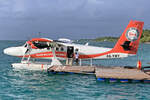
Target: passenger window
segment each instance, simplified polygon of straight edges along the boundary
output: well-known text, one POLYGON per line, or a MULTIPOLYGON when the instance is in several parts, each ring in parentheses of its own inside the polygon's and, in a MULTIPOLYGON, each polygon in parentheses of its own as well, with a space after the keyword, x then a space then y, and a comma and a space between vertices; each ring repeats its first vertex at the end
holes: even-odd
POLYGON ((51 48, 49 47, 47 47, 47 50, 51 50, 51 48))
POLYGON ((61 51, 64 51, 64 49, 65 48, 61 47, 61 51))
POLYGON ((59 49, 60 48, 56 47, 56 51, 59 51, 59 49))

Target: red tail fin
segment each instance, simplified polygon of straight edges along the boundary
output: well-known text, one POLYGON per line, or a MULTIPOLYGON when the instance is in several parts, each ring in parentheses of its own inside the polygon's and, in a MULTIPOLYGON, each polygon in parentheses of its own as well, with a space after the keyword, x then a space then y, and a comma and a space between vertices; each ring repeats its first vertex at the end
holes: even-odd
POLYGON ((132 54, 136 54, 137 50, 138 50, 139 42, 140 39, 142 34, 144 22, 137 21, 133 21, 131 20, 126 28, 118 41, 112 50, 112 52, 117 53, 125 53, 132 54))

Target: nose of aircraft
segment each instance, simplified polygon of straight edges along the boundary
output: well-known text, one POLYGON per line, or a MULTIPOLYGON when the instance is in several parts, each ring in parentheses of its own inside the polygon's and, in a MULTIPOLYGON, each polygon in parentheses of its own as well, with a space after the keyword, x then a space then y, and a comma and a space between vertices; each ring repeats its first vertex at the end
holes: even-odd
POLYGON ((23 50, 22 52, 21 48, 17 47, 9 47, 11 48, 7 48, 3 50, 4 54, 5 54, 13 56, 22 56, 23 54, 23 50))
POLYGON ((7 48, 3 50, 4 54, 9 54, 10 49, 8 48, 7 48))
POLYGON ((4 48, 4 52, 3 50, 4 54, 11 55, 13 54, 13 50, 12 49, 14 48, 6 48, 5 50, 4 48))

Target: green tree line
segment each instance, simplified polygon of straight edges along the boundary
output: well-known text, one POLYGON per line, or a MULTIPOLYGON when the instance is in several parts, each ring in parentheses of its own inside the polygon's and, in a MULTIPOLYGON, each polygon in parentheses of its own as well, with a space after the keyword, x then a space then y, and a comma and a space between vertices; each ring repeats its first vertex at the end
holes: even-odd
POLYGON ((142 42, 150 42, 150 30, 147 29, 143 30, 143 31, 140 41, 140 42, 144 43, 142 42))
MULTIPOLYGON (((146 29, 144 29, 140 40, 141 43, 148 42, 150 42, 150 30, 146 29)), ((118 37, 114 37, 108 36, 110 37, 100 37, 93 40, 96 41, 108 41, 113 42, 118 40, 120 38, 118 37)))

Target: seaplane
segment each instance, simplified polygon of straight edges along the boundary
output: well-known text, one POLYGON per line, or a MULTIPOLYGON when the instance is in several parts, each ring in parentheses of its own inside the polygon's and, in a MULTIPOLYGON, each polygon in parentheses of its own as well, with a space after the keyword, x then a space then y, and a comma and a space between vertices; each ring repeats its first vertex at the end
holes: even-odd
POLYGON ((114 47, 115 48, 111 48, 101 47, 91 46, 87 44, 86 45, 76 44, 72 41, 68 39, 62 38, 63 39, 54 40, 46 38, 33 38, 25 43, 23 46, 13 47, 11 47, 4 49, 3 53, 11 56, 22 57, 21 63, 14 63, 11 65, 15 68, 27 69, 36 70, 44 70, 53 65, 62 65, 60 62, 60 60, 65 60, 68 58, 72 58, 76 51, 78 51, 79 55, 79 59, 106 59, 123 58, 136 55, 136 54, 138 50, 139 42, 142 34, 144 22, 138 21, 134 20, 136 21, 131 20, 118 40, 114 47), (50 59, 53 61, 49 64, 39 63, 34 63, 30 61, 31 57, 33 59, 50 59))

